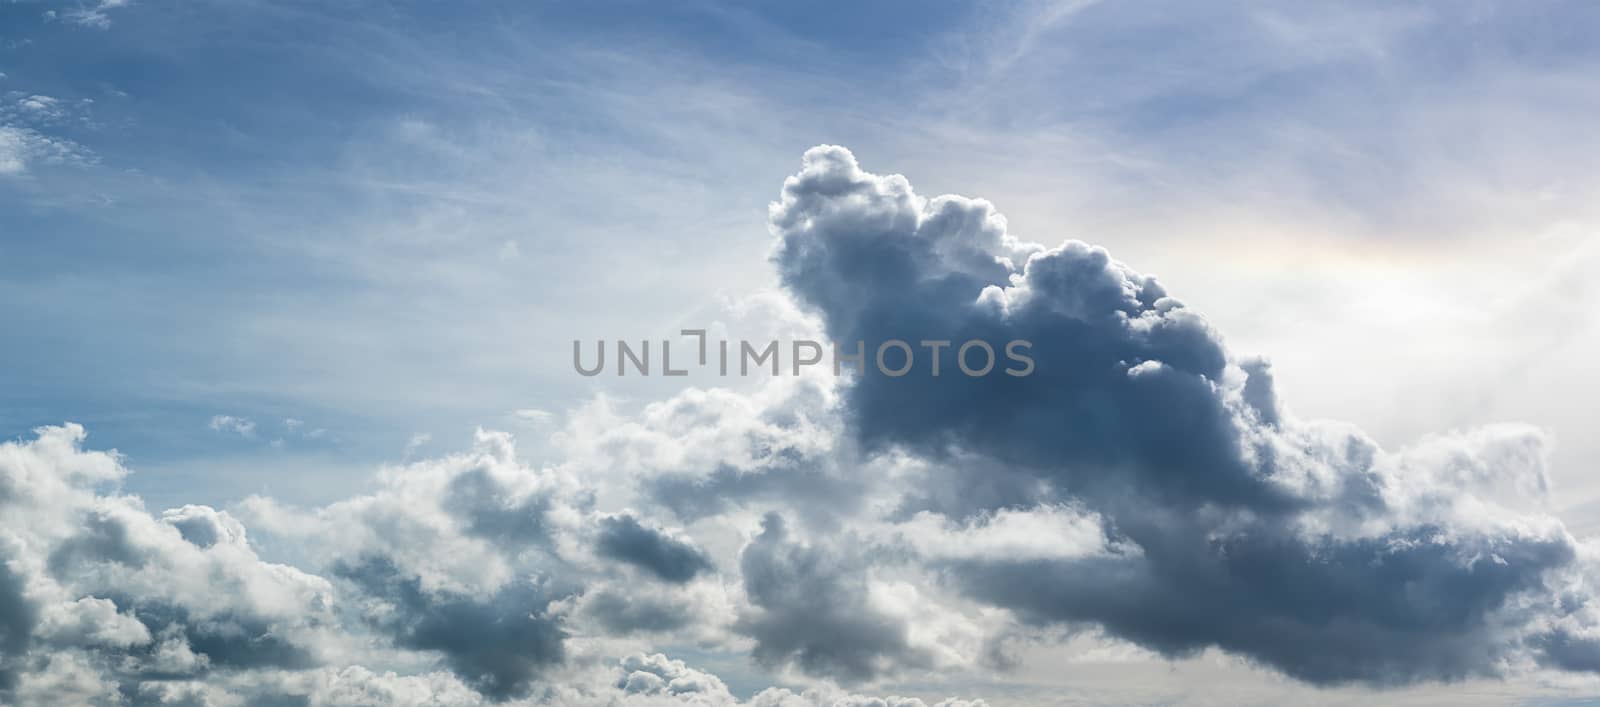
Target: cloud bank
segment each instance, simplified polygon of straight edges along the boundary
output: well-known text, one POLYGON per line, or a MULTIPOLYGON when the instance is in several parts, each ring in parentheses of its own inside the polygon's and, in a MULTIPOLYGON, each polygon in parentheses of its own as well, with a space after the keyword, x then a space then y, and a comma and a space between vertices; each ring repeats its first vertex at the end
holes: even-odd
POLYGON ((920 386, 866 374, 845 392, 843 411, 860 441, 871 448, 903 448, 949 464, 930 478, 930 510, 958 516, 1071 500, 1099 515, 1108 546, 1092 556, 1059 560, 982 559, 949 563, 950 578, 974 599, 1008 608, 1029 622, 1086 622, 1165 655, 1186 655, 1211 646, 1242 654, 1307 681, 1397 683, 1498 674, 1513 663, 1539 659, 1554 635, 1564 644, 1569 633, 1550 625, 1590 616, 1588 597, 1561 594, 1562 570, 1574 570, 1578 545, 1553 518, 1517 510, 1537 506, 1545 492, 1543 439, 1535 429, 1499 427, 1429 441, 1403 453, 1389 453, 1349 426, 1296 420, 1277 399, 1266 362, 1231 356, 1218 333, 1157 283, 1086 243, 1070 241, 1052 249, 1016 239, 989 203, 957 197, 920 198, 903 177, 870 175, 841 147, 818 147, 806 153, 803 171, 788 180, 770 218, 780 243, 775 259, 786 287, 821 316, 837 340, 900 330, 926 339, 1017 338, 1034 341, 1040 365, 1029 379, 934 380, 920 386), (987 499, 965 493, 992 464, 1022 472, 1014 487, 987 499))
MULTIPOLYGON (((1592 596, 1593 550, 1545 512, 1547 439, 1537 430, 1509 424, 1440 435, 1389 451, 1347 424, 1300 419, 1276 395, 1267 361, 1230 353, 1218 332, 1157 282, 1082 241, 1050 247, 1018 238, 988 202, 956 196, 920 197, 903 176, 866 173, 843 147, 812 148, 770 209, 774 268, 791 300, 834 340, 1031 340, 1037 368, 1029 378, 911 375, 783 378, 748 392, 692 389, 628 413, 601 399, 561 417, 553 465, 529 465, 510 434, 481 430, 467 451, 381 469, 366 493, 310 509, 255 496, 224 509, 193 505, 153 512, 117 486, 129 471, 115 452, 88 450, 82 426, 45 427, 0 449, 0 702, 24 704, 289 704, 924 705, 919 698, 871 697, 886 685, 1005 681, 1008 644, 1082 634, 1176 659, 1214 649, 1310 684, 1391 686, 1550 671, 1600 671, 1600 631, 1592 596), (679 648, 743 657, 782 685, 736 694, 723 678, 668 655, 679 648)), ((248 435, 243 419, 218 416, 212 428, 248 435)))

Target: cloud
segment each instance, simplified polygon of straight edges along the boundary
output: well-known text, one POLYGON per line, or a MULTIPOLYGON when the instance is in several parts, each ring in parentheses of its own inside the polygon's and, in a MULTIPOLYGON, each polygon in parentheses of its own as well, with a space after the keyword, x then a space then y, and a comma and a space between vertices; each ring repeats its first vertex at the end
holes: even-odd
MULTIPOLYGON (((624 657, 620 662, 621 676, 614 685, 621 693, 621 704, 637 704, 648 698, 665 699, 665 704, 688 704, 708 706, 795 707, 928 707, 922 699, 893 696, 879 697, 848 693, 833 687, 807 689, 798 693, 784 688, 769 688, 761 691, 744 703, 734 698, 723 681, 715 675, 688 666, 684 661, 672 659, 660 653, 650 654, 639 653, 624 657)), ((937 702, 934 707, 986 707, 982 700, 972 701, 951 698, 937 702)))
MULTIPOLYGON (((618 673, 594 683, 581 676, 598 657, 567 628, 575 606, 614 633, 679 631, 687 620, 733 622, 733 610, 718 603, 705 552, 640 521, 636 516, 593 513, 582 490, 558 472, 522 466, 507 435, 481 432, 472 451, 386 471, 374 493, 308 511, 254 498, 240 510, 277 545, 290 541, 316 574, 261 560, 244 521, 227 511, 191 504, 152 516, 132 497, 97 491, 128 473, 115 453, 84 451, 81 426, 39 428, 33 441, 0 443, 0 509, 8 520, 0 534, 0 700, 42 705, 66 697, 85 703, 362 705, 381 703, 467 705, 486 703, 659 704, 659 698, 687 704, 820 705, 869 699, 835 691, 766 689, 746 703, 734 698, 720 678, 657 654, 624 656, 618 673), (654 590, 611 580, 618 566, 638 567, 665 580, 654 590), (402 674, 369 668, 366 661, 425 667, 402 674), (434 659, 445 671, 426 669, 434 659)), ((795 650, 809 663, 875 671, 909 658, 903 619, 875 609, 855 571, 862 566, 792 540, 774 515, 743 553, 747 588, 759 606, 743 622, 763 643, 757 655, 795 650), (883 630, 881 639, 860 641, 848 652, 829 646, 828 634, 883 630), (815 625, 794 634, 809 615, 815 625)))
POLYGON ((247 438, 254 437, 256 425, 253 421, 247 418, 224 415, 215 415, 210 420, 208 426, 212 431, 231 432, 247 438))
POLYGON ((48 135, 24 126, 0 124, 0 176, 20 176, 28 173, 31 167, 38 165, 90 164, 97 160, 94 153, 76 142, 66 138, 48 135))
POLYGON ((623 636, 641 632, 667 632, 684 628, 698 618, 684 603, 667 598, 658 598, 636 591, 614 590, 602 586, 585 593, 582 611, 600 625, 610 634, 623 636))
POLYGON ((46 11, 44 15, 47 20, 53 20, 59 18, 76 25, 103 30, 108 29, 112 24, 109 11, 128 6, 128 0, 98 0, 98 2, 82 3, 75 7, 61 11, 52 10, 46 11))
POLYGON ((93 102, 86 99, 75 102, 64 101, 52 96, 11 91, 4 93, 0 103, 0 176, 23 177, 39 166, 88 165, 98 162, 98 156, 94 152, 76 141, 54 134, 58 128, 68 124, 91 124, 87 108, 93 102))
POLYGON ((636 566, 667 582, 683 583, 692 579, 698 574, 713 569, 711 562, 699 549, 688 543, 673 538, 658 530, 642 526, 634 516, 625 514, 601 520, 597 549, 600 555, 636 566))
POLYGON ((762 530, 741 553, 740 563, 746 591, 754 607, 737 622, 736 630, 756 639, 756 659, 779 666, 792 661, 807 672, 861 682, 901 667, 927 667, 932 663, 929 655, 910 641, 910 630, 905 620, 874 605, 869 587, 868 566, 857 558, 793 540, 783 518, 774 513, 763 518, 762 530))
MULTIPOLYGON (((532 464, 509 433, 479 429, 464 450, 379 468, 364 492, 309 508, 255 496, 225 508, 191 504, 155 511, 119 488, 129 472, 116 452, 86 450, 80 425, 39 428, 30 439, 0 444, 0 702, 201 704, 926 705, 917 698, 864 696, 898 686, 994 683, 1023 662, 1011 649, 1089 635, 1123 653, 1177 658, 1223 653, 1317 686, 1355 682, 1377 688, 1444 680, 1600 672, 1600 611, 1592 600, 1599 547, 1576 540, 1549 514, 1548 438, 1516 423, 1447 432, 1387 450, 1349 424, 1303 420, 1278 396, 1268 361, 1231 352, 1213 326, 1150 277, 1081 241, 1050 247, 1017 238, 991 204, 971 198, 919 196, 904 177, 868 174, 843 147, 813 148, 770 210, 774 264, 785 290, 835 339, 1031 340, 1037 369, 1029 377, 850 374, 788 377, 739 390, 691 388, 635 408, 603 396, 561 415, 513 414, 550 440, 551 464, 532 464), (723 677, 655 651, 688 645, 723 677)), ((210 429, 249 437, 250 419, 218 414, 210 429)))
POLYGON ((542 586, 518 581, 509 583, 487 597, 444 592, 424 592, 417 577, 405 575, 387 559, 372 559, 357 565, 342 567, 337 571, 383 603, 372 619, 402 647, 441 653, 453 672, 478 692, 496 701, 527 694, 540 671, 563 661, 565 634, 556 621, 540 610, 550 602, 542 586))
POLYGON ((520 247, 516 241, 508 240, 501 245, 496 254, 497 261, 508 261, 517 259, 520 255, 520 247))
MULTIPOLYGON (((988 202, 953 196, 923 198, 901 177, 869 174, 841 147, 812 148, 771 209, 775 261, 785 285, 841 340, 930 339, 1032 342, 1038 369, 1029 378, 859 375, 844 393, 845 411, 861 444, 950 462, 934 484, 973 485, 961 476, 1001 465, 1037 480, 1005 505, 1075 503, 1100 516, 1109 553, 1059 558, 986 557, 944 562, 954 585, 971 598, 1010 609, 1027 623, 1095 626, 1168 656, 1185 656, 1216 645, 1314 683, 1405 683, 1502 674, 1509 664, 1538 659, 1549 622, 1571 620, 1588 611, 1588 597, 1555 597, 1561 575, 1573 572, 1578 546, 1555 519, 1534 511, 1545 491, 1542 437, 1524 428, 1489 429, 1389 453, 1349 426, 1295 420, 1276 398, 1265 363, 1231 354, 1214 328, 1155 281, 1081 241, 1050 248, 1017 239, 988 202)), ((958 518, 1006 506, 942 508, 958 518)))
POLYGON ((419 433, 412 435, 405 446, 404 455, 408 458, 418 449, 432 440, 432 435, 429 433, 419 433))
POLYGON ((862 472, 847 443, 841 445, 833 390, 828 380, 781 379, 748 395, 725 389, 688 389, 668 399, 650 403, 637 415, 622 416, 608 398, 600 397, 574 414, 567 429, 555 435, 570 465, 595 475, 605 470, 621 470, 642 495, 640 501, 671 512, 678 520, 689 522, 718 516, 749 506, 781 502, 809 521, 848 516, 859 510, 876 475, 862 472))
POLYGON ((35 626, 38 622, 37 609, 24 594, 24 578, 11 568, 10 557, 0 557, 5 562, 0 562, 0 695, 4 695, 15 689, 18 676, 24 665, 23 660, 35 626))
POLYGON ((242 525, 226 513, 193 505, 152 518, 136 497, 96 493, 95 488, 117 482, 126 472, 114 453, 82 451, 83 428, 72 425, 37 429, 34 441, 0 443, 0 511, 8 521, 0 531, 0 652, 0 696, 37 687, 36 667, 47 663, 53 679, 84 679, 132 688, 144 680, 204 676, 213 669, 308 668, 318 664, 329 642, 331 586, 324 580, 291 567, 262 561, 249 544, 242 525), (33 658, 51 656, 42 664, 33 658))
POLYGON ((618 681, 618 686, 625 695, 664 695, 682 698, 693 697, 702 700, 726 704, 734 702, 725 684, 714 675, 690 668, 682 661, 670 659, 660 653, 651 655, 637 654, 622 658, 621 669, 626 675, 618 681))
POLYGON ((537 424, 548 422, 554 417, 552 413, 544 410, 532 408, 516 409, 512 414, 518 419, 526 421, 530 423, 537 424))

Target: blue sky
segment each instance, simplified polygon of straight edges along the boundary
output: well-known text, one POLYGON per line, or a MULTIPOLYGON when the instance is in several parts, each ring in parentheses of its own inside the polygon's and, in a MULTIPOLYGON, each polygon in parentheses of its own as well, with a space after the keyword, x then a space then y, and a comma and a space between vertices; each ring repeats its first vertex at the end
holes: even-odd
MULTIPOLYGON (((419 430, 458 435, 508 409, 564 406, 591 392, 562 374, 558 343, 604 326, 678 319, 716 297, 765 285, 760 212, 795 153, 821 141, 848 145, 942 190, 981 194, 1005 207, 1026 233, 1054 232, 1155 253, 1163 274, 1206 268, 1164 251, 1195 221, 1219 230, 1242 218, 1312 230, 1355 259, 1372 243, 1431 251, 1537 234, 1553 218, 1589 209, 1580 150, 1595 59, 1584 4, 1406 6, 1169 8, 1156 5, 1020 7, 872 4, 869 9, 626 5, 265 4, 113 7, 83 17, 86 6, 17 2, 4 6, 6 124, 51 144, 5 181, 7 322, 31 341, 8 351, 6 428, 14 434, 66 417, 92 423, 96 437, 157 468, 243 454, 197 425, 215 414, 307 418, 338 428, 343 444, 309 451, 330 465, 383 458, 419 430), (47 111, 20 107, 32 95, 54 99, 47 111)), ((1268 249, 1293 248, 1296 236, 1263 235, 1268 249)))
MULTIPOLYGON (((13 1, 0 4, 0 331, 0 439, 29 440, 40 425, 83 424, 89 450, 118 449, 131 472, 119 485, 155 513, 189 503, 236 510, 251 497, 309 509, 384 490, 378 468, 467 453, 479 427, 516 434, 518 460, 533 467, 572 465, 600 406, 629 421, 694 384, 763 397, 763 381, 580 378, 569 368, 571 340, 656 337, 709 325, 759 335, 803 327, 775 273, 767 207, 812 145, 846 145, 870 173, 904 173, 920 194, 981 196, 1006 215, 1010 232, 1051 247, 1069 237, 1104 246, 1205 314, 1235 353, 1270 356, 1281 398, 1301 418, 1348 420, 1388 448, 1497 422, 1529 423, 1550 436, 1546 511, 1579 539, 1600 529, 1599 443, 1590 432, 1599 388, 1594 284, 1600 204, 1593 117, 1600 109, 1600 8, 1590 3, 846 3, 189 3, 13 1)), ((743 689, 816 677, 747 665, 738 640, 674 637, 743 689)), ((936 680, 912 671, 884 685, 984 686, 1048 695, 1053 646, 1012 672, 936 680)), ((1270 694, 1281 678, 1201 657, 1184 664, 1155 702, 1206 684, 1219 669, 1246 694, 1270 694)), ((714 552, 740 550, 732 535, 698 527, 685 531, 714 552)), ((761 514, 750 508, 729 524, 756 538, 761 514)), ((287 540, 261 552, 299 565, 287 540)))

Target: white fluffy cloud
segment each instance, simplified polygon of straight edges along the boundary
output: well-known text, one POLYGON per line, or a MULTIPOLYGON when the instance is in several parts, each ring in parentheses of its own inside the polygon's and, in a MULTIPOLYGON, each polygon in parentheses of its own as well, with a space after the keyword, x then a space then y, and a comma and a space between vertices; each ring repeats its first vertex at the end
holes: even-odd
POLYGON ((0 602, 5 605, 4 658, 0 662, 0 684, 15 685, 32 673, 95 668, 110 676, 158 675, 176 678, 201 674, 211 667, 302 667, 318 663, 334 638, 331 587, 327 580, 292 567, 260 560, 239 523, 223 511, 191 506, 153 517, 137 498, 96 491, 126 474, 115 454, 81 450, 84 429, 72 424, 39 430, 33 442, 0 444, 0 505, 8 519, 0 533, 0 551, 8 580, 0 602))

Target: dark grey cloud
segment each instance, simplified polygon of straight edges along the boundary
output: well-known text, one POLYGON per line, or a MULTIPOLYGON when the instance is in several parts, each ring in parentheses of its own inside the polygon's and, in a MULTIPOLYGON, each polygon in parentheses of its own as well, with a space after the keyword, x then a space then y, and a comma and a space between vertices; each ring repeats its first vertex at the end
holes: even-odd
POLYGON ((690 623, 692 617, 685 606, 653 597, 631 595, 624 592, 599 589, 586 596, 584 611, 612 634, 625 635, 643 632, 664 632, 682 628, 690 623))
POLYGON ((1573 560, 1572 548, 1558 540, 1507 538, 1448 541, 1440 528, 1416 528, 1352 542, 1304 543, 1286 529, 1207 539, 1206 528, 1194 527, 1192 536, 1166 529, 1139 542, 1143 555, 1064 561, 969 561, 948 567, 955 582, 971 596, 1012 609, 1033 622, 1086 622, 1170 657, 1186 657, 1212 645, 1251 657, 1313 684, 1358 680, 1383 685, 1429 680, 1456 680, 1496 673, 1500 664, 1524 648, 1505 634, 1502 624, 1528 621, 1533 611, 1504 611, 1507 598, 1542 589, 1541 573, 1573 560))
POLYGON ((641 568, 665 581, 680 584, 693 579, 696 575, 713 569, 712 563, 704 553, 693 545, 670 537, 658 530, 641 525, 634 516, 625 514, 601 519, 596 548, 600 555, 641 568))
MULTIPOLYGON (((886 340, 984 340, 999 348, 1013 339, 1031 340, 1037 369, 1028 377, 1011 377, 998 371, 981 379, 947 373, 933 382, 930 361, 901 379, 869 373, 848 390, 846 412, 866 447, 906 445, 935 458, 963 448, 1049 477, 1068 493, 1101 483, 1114 468, 1117 484, 1137 483, 1137 492, 1185 503, 1217 502, 1257 508, 1286 507, 1294 501, 1256 475, 1244 455, 1233 409, 1214 391, 1229 363, 1221 342, 1205 321, 1168 296, 1160 284, 1111 260, 1104 250, 1073 242, 1051 251, 1009 243, 988 203, 947 197, 923 205, 904 180, 862 173, 846 151, 820 148, 807 153, 807 168, 785 184, 782 204, 774 206, 773 225, 781 237, 775 259, 784 284, 800 301, 822 313, 829 335, 840 342, 866 341, 869 349, 886 340), (1007 288, 1026 263, 1026 288, 1008 305, 997 296, 980 300, 986 288, 1007 288)), ((942 350, 941 370, 956 372, 955 346, 942 350)))
POLYGON ((5 546, 0 546, 0 698, 4 698, 15 688, 27 654, 33 630, 38 621, 38 608, 24 595, 25 581, 23 576, 11 568, 5 546))
POLYGON ((443 503, 445 509, 463 518, 469 532, 477 536, 513 545, 543 544, 548 541, 548 532, 544 524, 544 516, 551 503, 547 497, 536 494, 517 499, 482 467, 461 473, 450 480, 443 503))
POLYGON ((373 618, 375 623, 392 636, 398 646, 425 651, 437 651, 455 674, 488 698, 499 701, 527 695, 535 686, 535 681, 545 670, 564 661, 566 632, 547 611, 551 599, 543 588, 528 581, 517 581, 486 597, 424 591, 418 578, 404 575, 393 563, 383 558, 368 558, 360 562, 339 567, 338 572, 369 595, 383 600, 395 610, 373 618))
MULTIPOLYGON (((265 618, 234 612, 200 616, 189 608, 169 602, 146 601, 135 597, 117 596, 112 598, 119 608, 133 615, 148 628, 152 635, 181 637, 191 651, 206 658, 209 666, 217 668, 275 668, 298 669, 318 665, 308 646, 299 645, 277 632, 272 622, 265 618)), ((158 642, 128 652, 135 657, 148 658, 160 647, 158 642)), ((148 678, 176 677, 159 668, 140 671, 148 678)))
POLYGON ((746 593, 755 609, 739 617, 734 629, 756 640, 755 658, 768 665, 794 664, 806 672, 849 681, 864 681, 898 668, 929 666, 929 658, 909 642, 909 629, 904 619, 887 614, 869 603, 865 568, 859 559, 793 540, 782 516, 775 513, 765 516, 761 532, 742 551, 740 561, 746 593))
MULTIPOLYGON (((1474 493, 1447 467, 1416 469, 1349 428, 1302 423, 1285 415, 1265 361, 1232 357, 1212 326, 1150 278, 1077 241, 1049 249, 1014 238, 988 202, 957 197, 920 198, 903 177, 870 175, 841 147, 812 148, 771 209, 776 265, 789 292, 821 317, 831 338, 873 346, 885 340, 1030 341, 1037 368, 1028 377, 955 375, 953 352, 946 348, 942 377, 931 377, 927 359, 905 378, 865 372, 845 391, 846 414, 863 448, 908 450, 938 463, 925 488, 906 494, 905 509, 967 514, 1046 502, 1077 502, 1103 517, 1109 551, 1087 558, 1036 560, 981 559, 944 564, 952 585, 974 598, 1011 609, 1027 622, 1091 625, 1167 655, 1185 655, 1215 645, 1314 683, 1362 682, 1388 684, 1497 674, 1510 656, 1542 655, 1561 668, 1588 664, 1589 644, 1541 634, 1540 623, 1570 617, 1587 599, 1553 607, 1552 573, 1571 570, 1577 546, 1552 518, 1459 513, 1456 500, 1474 493)), ((1487 477, 1543 472, 1493 468, 1526 456, 1526 434, 1453 450, 1452 464, 1484 469, 1487 477)), ((766 567, 748 562, 746 581, 766 567)))
POLYGON ((49 558, 49 569, 57 576, 64 576, 87 566, 92 568, 96 563, 109 562, 132 566, 142 565, 146 555, 133 545, 128 527, 123 520, 98 508, 84 514, 80 522, 81 532, 65 541, 52 552, 49 558))
POLYGON ((1566 629, 1557 629, 1537 636, 1532 642, 1533 646, 1547 663, 1569 671, 1579 671, 1600 672, 1600 641, 1576 635, 1566 629))

